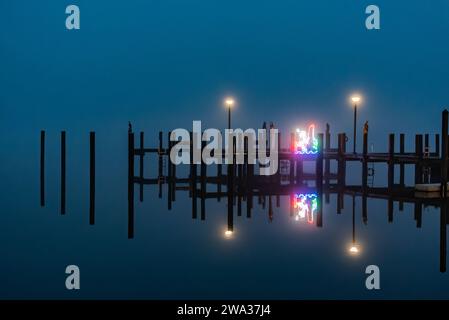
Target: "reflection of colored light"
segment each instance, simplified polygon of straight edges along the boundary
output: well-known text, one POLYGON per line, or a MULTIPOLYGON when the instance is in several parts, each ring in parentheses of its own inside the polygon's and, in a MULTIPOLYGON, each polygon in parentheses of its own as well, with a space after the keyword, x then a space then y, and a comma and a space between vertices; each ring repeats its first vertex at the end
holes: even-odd
POLYGON ((303 220, 307 220, 308 224, 313 224, 318 204, 317 195, 315 194, 294 194, 293 204, 294 212, 296 221, 303 220))
POLYGON ((295 137, 292 148, 294 153, 299 154, 314 154, 318 153, 318 140, 315 136, 315 125, 312 123, 309 127, 307 132, 304 130, 296 129, 294 137, 295 137))

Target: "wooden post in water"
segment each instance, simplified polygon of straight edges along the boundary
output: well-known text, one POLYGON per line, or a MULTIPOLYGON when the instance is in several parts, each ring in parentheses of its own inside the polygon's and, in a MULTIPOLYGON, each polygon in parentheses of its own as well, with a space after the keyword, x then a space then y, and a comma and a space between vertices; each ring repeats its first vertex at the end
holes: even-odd
POLYGON ((171 143, 171 147, 169 152, 167 156, 167 160, 169 164, 172 168, 172 189, 171 187, 172 193, 172 198, 171 196, 173 203, 176 199, 176 166, 175 164, 171 162, 170 156, 171 150, 175 144, 175 141, 170 141, 170 138, 169 140, 171 143))
MULTIPOLYGON (((329 158, 325 158, 324 171, 325 171, 324 175, 327 187, 329 185, 330 175, 330 160, 329 158)), ((330 151, 331 144, 330 137, 331 137, 330 133, 330 129, 329 125, 326 125, 325 140, 325 149, 326 153, 329 153, 330 151)))
POLYGON ((170 138, 171 132, 168 132, 168 156, 167 154, 168 160, 168 164, 167 183, 168 191, 167 196, 168 206, 168 210, 171 210, 172 208, 172 194, 173 196, 172 187, 173 187, 172 180, 173 180, 172 171, 173 166, 172 165, 169 156, 171 151, 172 145, 172 141, 171 143, 170 138))
POLYGON ((320 202, 321 200, 322 193, 323 187, 323 133, 319 133, 317 137, 318 137, 318 152, 316 162, 316 184, 320 198, 320 202))
MULTIPOLYGON (((207 168, 206 164, 202 159, 201 162, 200 168, 201 174, 201 220, 205 220, 205 203, 207 189, 206 191, 207 184, 206 182, 207 174, 207 168)), ((202 145, 201 152, 203 151, 206 145, 206 141, 202 141, 202 145)))
POLYGON ((317 204, 317 219, 316 223, 317 227, 322 227, 323 225, 322 203, 323 187, 323 160, 324 156, 323 151, 324 136, 323 133, 318 133, 318 152, 316 162, 316 179, 317 195, 318 199, 317 204))
POLYGON ((346 161, 345 157, 346 147, 346 137, 345 133, 340 133, 338 141, 339 141, 338 148, 338 184, 342 186, 346 185, 345 181, 346 171, 346 161))
POLYGON ((45 205, 45 132, 43 129, 40 134, 40 204, 43 208, 45 205))
POLYGON ((366 192, 368 185, 367 186, 368 176, 368 130, 364 130, 363 135, 363 148, 362 152, 363 156, 362 169, 362 188, 364 192, 366 192))
MULTIPOLYGON (((446 263, 447 243, 447 220, 446 222, 447 216, 447 200, 443 199, 440 206, 440 272, 446 272, 446 263)), ((447 110, 446 112, 446 120, 447 118, 447 110)), ((446 136, 447 137, 447 133, 446 136)), ((447 138, 446 139, 447 142, 447 138)))
POLYGON ((388 222, 391 223, 393 222, 393 208, 394 210, 393 203, 394 205, 393 199, 392 197, 389 197, 388 202, 388 222))
POLYGON ((251 218, 251 212, 253 205, 253 186, 254 168, 254 164, 248 162, 248 170, 247 175, 248 173, 247 182, 247 197, 246 212, 247 218, 251 218))
POLYGON ((442 140, 441 163, 441 186, 442 196, 445 198, 447 195, 448 170, 448 134, 448 110, 444 110, 442 114, 442 134, 441 132, 442 140))
POLYGON ((161 130, 159 133, 159 139, 158 158, 158 178, 159 192, 158 197, 161 198, 162 198, 162 193, 163 173, 163 133, 161 130))
POLYGON ((128 238, 130 239, 134 237, 134 133, 130 132, 128 134, 128 238))
POLYGON ((422 183, 422 168, 423 148, 423 136, 419 134, 418 133, 415 137, 415 152, 417 160, 415 164, 415 184, 419 184, 422 183))
POLYGON ((144 132, 140 132, 140 150, 141 152, 139 158, 139 176, 140 180, 139 191, 139 199, 141 203, 143 200, 143 190, 144 184, 143 186, 144 170, 144 132))
POLYGON ((217 164, 217 192, 218 196, 217 201, 220 202, 221 200, 221 196, 220 196, 222 188, 222 166, 221 162, 223 161, 222 150, 220 150, 219 159, 219 164, 217 164))
POLYGON ((367 195, 365 191, 362 196, 362 215, 363 223, 366 225, 368 221, 367 201, 367 195))
POLYGON ((422 224, 422 204, 420 201, 416 201, 414 205, 414 213, 416 221, 416 226, 417 228, 421 228, 422 224))
POLYGON ((65 215, 66 211, 66 132, 62 130, 61 135, 61 174, 60 195, 61 199, 60 197, 61 214, 65 215))
MULTIPOLYGON (((400 186, 403 187, 405 186, 405 166, 402 160, 400 163, 400 186)), ((400 154, 404 154, 405 152, 405 136, 402 132, 400 135, 400 154)))
MULTIPOLYGON (((405 164, 402 162, 404 161, 400 161, 399 167, 400 165, 400 171, 399 184, 401 188, 405 187, 405 164)), ((405 136, 402 132, 400 135, 400 139, 399 152, 402 156, 405 152, 405 136)), ((403 201, 399 201, 399 211, 403 211, 404 206, 404 202, 403 201)))
POLYGON ((92 226, 95 222, 95 132, 90 132, 90 191, 89 222, 92 226))
POLYGON ((394 151, 395 143, 394 138, 395 138, 394 134, 390 134, 389 137, 389 150, 388 169, 388 188, 390 192, 394 187, 394 151))
POLYGON ((233 231, 233 214, 234 200, 233 179, 234 167, 233 169, 234 161, 234 150, 232 147, 230 151, 232 153, 231 157, 232 161, 232 165, 230 162, 227 166, 227 196, 228 218, 228 231, 233 231))
POLYGON ((437 157, 440 155, 440 136, 439 134, 435 134, 435 150, 434 152, 437 157))
POLYGON ((190 136, 190 173, 191 183, 192 205, 192 219, 196 219, 197 217, 197 167, 194 161, 193 152, 194 154, 193 145, 193 134, 191 131, 190 136))

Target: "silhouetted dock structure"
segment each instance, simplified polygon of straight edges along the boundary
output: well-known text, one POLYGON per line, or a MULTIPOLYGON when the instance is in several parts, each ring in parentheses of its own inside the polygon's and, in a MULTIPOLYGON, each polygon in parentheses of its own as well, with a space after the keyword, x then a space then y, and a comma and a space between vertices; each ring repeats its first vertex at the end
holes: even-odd
MULTIPOLYGON (((167 189, 167 206, 170 211, 177 199, 177 192, 182 191, 188 192, 191 202, 192 219, 198 219, 198 210, 201 221, 206 219, 206 199, 227 200, 228 231, 232 232, 234 227, 234 207, 240 217, 244 208, 249 219, 256 202, 265 208, 268 198, 268 216, 271 222, 274 216, 273 201, 278 208, 282 197, 290 197, 290 215, 294 215, 297 198, 303 199, 316 197, 321 200, 315 202, 313 223, 318 227, 322 227, 324 223, 321 199, 328 203, 330 194, 337 194, 337 214, 342 212, 345 196, 360 197, 362 201, 362 216, 364 223, 368 223, 367 198, 378 198, 387 200, 387 220, 392 223, 394 202, 398 202, 400 212, 404 207, 404 203, 414 204, 414 217, 417 229, 422 227, 422 207, 431 206, 440 208, 440 269, 443 273, 446 269, 446 225, 448 221, 448 200, 447 196, 448 166, 448 110, 442 112, 442 123, 441 134, 415 134, 414 139, 414 150, 409 151, 405 150, 405 134, 388 134, 387 152, 368 152, 368 128, 363 131, 363 146, 362 153, 347 152, 347 140, 345 132, 337 134, 337 145, 333 148, 331 131, 326 125, 326 132, 317 134, 319 148, 317 154, 297 154, 289 148, 279 148, 278 157, 278 172, 270 176, 258 175, 255 170, 261 165, 248 163, 248 140, 244 140, 243 156, 245 160, 243 164, 235 164, 237 154, 233 151, 234 164, 216 164, 216 174, 208 174, 209 166, 204 163, 194 163, 192 151, 188 175, 183 177, 177 176, 177 166, 170 161, 169 156, 175 142, 169 140, 171 132, 166 133, 167 140, 164 148, 164 133, 159 131, 157 147, 145 147, 144 132, 139 132, 139 142, 135 143, 135 136, 130 123, 128 133, 128 238, 134 238, 134 215, 135 185, 139 185, 139 201, 144 201, 144 185, 158 185, 158 195, 161 199, 165 185, 167 189), (386 186, 374 187, 367 179, 374 174, 374 168, 369 165, 376 163, 381 163, 387 166, 386 186), (346 167, 349 162, 361 163, 362 183, 359 185, 347 185, 346 180, 346 167), (417 192, 415 186, 424 183, 439 183, 440 187, 438 192, 417 192), (414 186, 405 186, 405 165, 414 165, 414 186), (157 177, 144 177, 144 168, 147 161, 151 161, 151 166, 157 165, 157 177), (314 164, 313 172, 306 172, 304 165, 307 161, 314 164), (395 181, 395 169, 399 169, 399 181, 395 181), (332 172, 331 162, 336 162, 336 172, 332 172), (136 176, 135 163, 138 157, 138 173, 136 176), (147 159, 152 154, 156 159, 147 159), (431 148, 430 141, 434 141, 431 148), (226 166, 225 173, 222 166, 226 166)), ((95 224, 95 132, 90 132, 90 159, 89 224, 95 224)), ((66 132, 61 132, 61 214, 66 213, 65 193, 66 177, 66 132)), ((41 191, 40 198, 41 206, 45 206, 45 132, 41 131, 41 154, 40 163, 41 191)), ((201 146, 201 153, 205 146, 204 141, 201 146)), ((222 149, 222 162, 225 153, 222 149)))

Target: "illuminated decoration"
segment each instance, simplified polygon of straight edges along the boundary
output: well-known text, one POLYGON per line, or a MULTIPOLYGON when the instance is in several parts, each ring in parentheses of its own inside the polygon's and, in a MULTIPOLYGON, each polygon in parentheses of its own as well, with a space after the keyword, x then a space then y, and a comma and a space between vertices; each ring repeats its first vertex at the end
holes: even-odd
POLYGON ((308 130, 308 131, 297 129, 296 130, 294 135, 294 139, 293 143, 292 150, 295 154, 318 154, 318 140, 315 136, 315 124, 310 124, 308 130))
POLYGON ((317 195, 312 193, 313 194, 294 194, 293 201, 292 205, 294 210, 294 216, 296 221, 308 221, 306 222, 313 225, 315 218, 317 211, 318 203, 318 199, 317 195))

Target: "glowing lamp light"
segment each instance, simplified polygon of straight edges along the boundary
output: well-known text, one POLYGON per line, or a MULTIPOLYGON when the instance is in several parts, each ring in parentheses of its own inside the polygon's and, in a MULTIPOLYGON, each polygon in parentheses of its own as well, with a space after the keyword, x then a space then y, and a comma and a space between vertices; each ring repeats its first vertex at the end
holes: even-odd
POLYGON ((355 94, 351 96, 351 101, 355 104, 359 103, 360 101, 361 103, 361 99, 362 99, 360 95, 356 94, 355 94))
POLYGON ((295 130, 294 139, 292 147, 292 151, 296 154, 318 154, 318 140, 315 136, 315 124, 310 124, 307 131, 298 128, 295 130))
POLYGON ((235 103, 234 99, 230 98, 226 98, 225 103, 228 108, 231 108, 234 104, 235 103))

